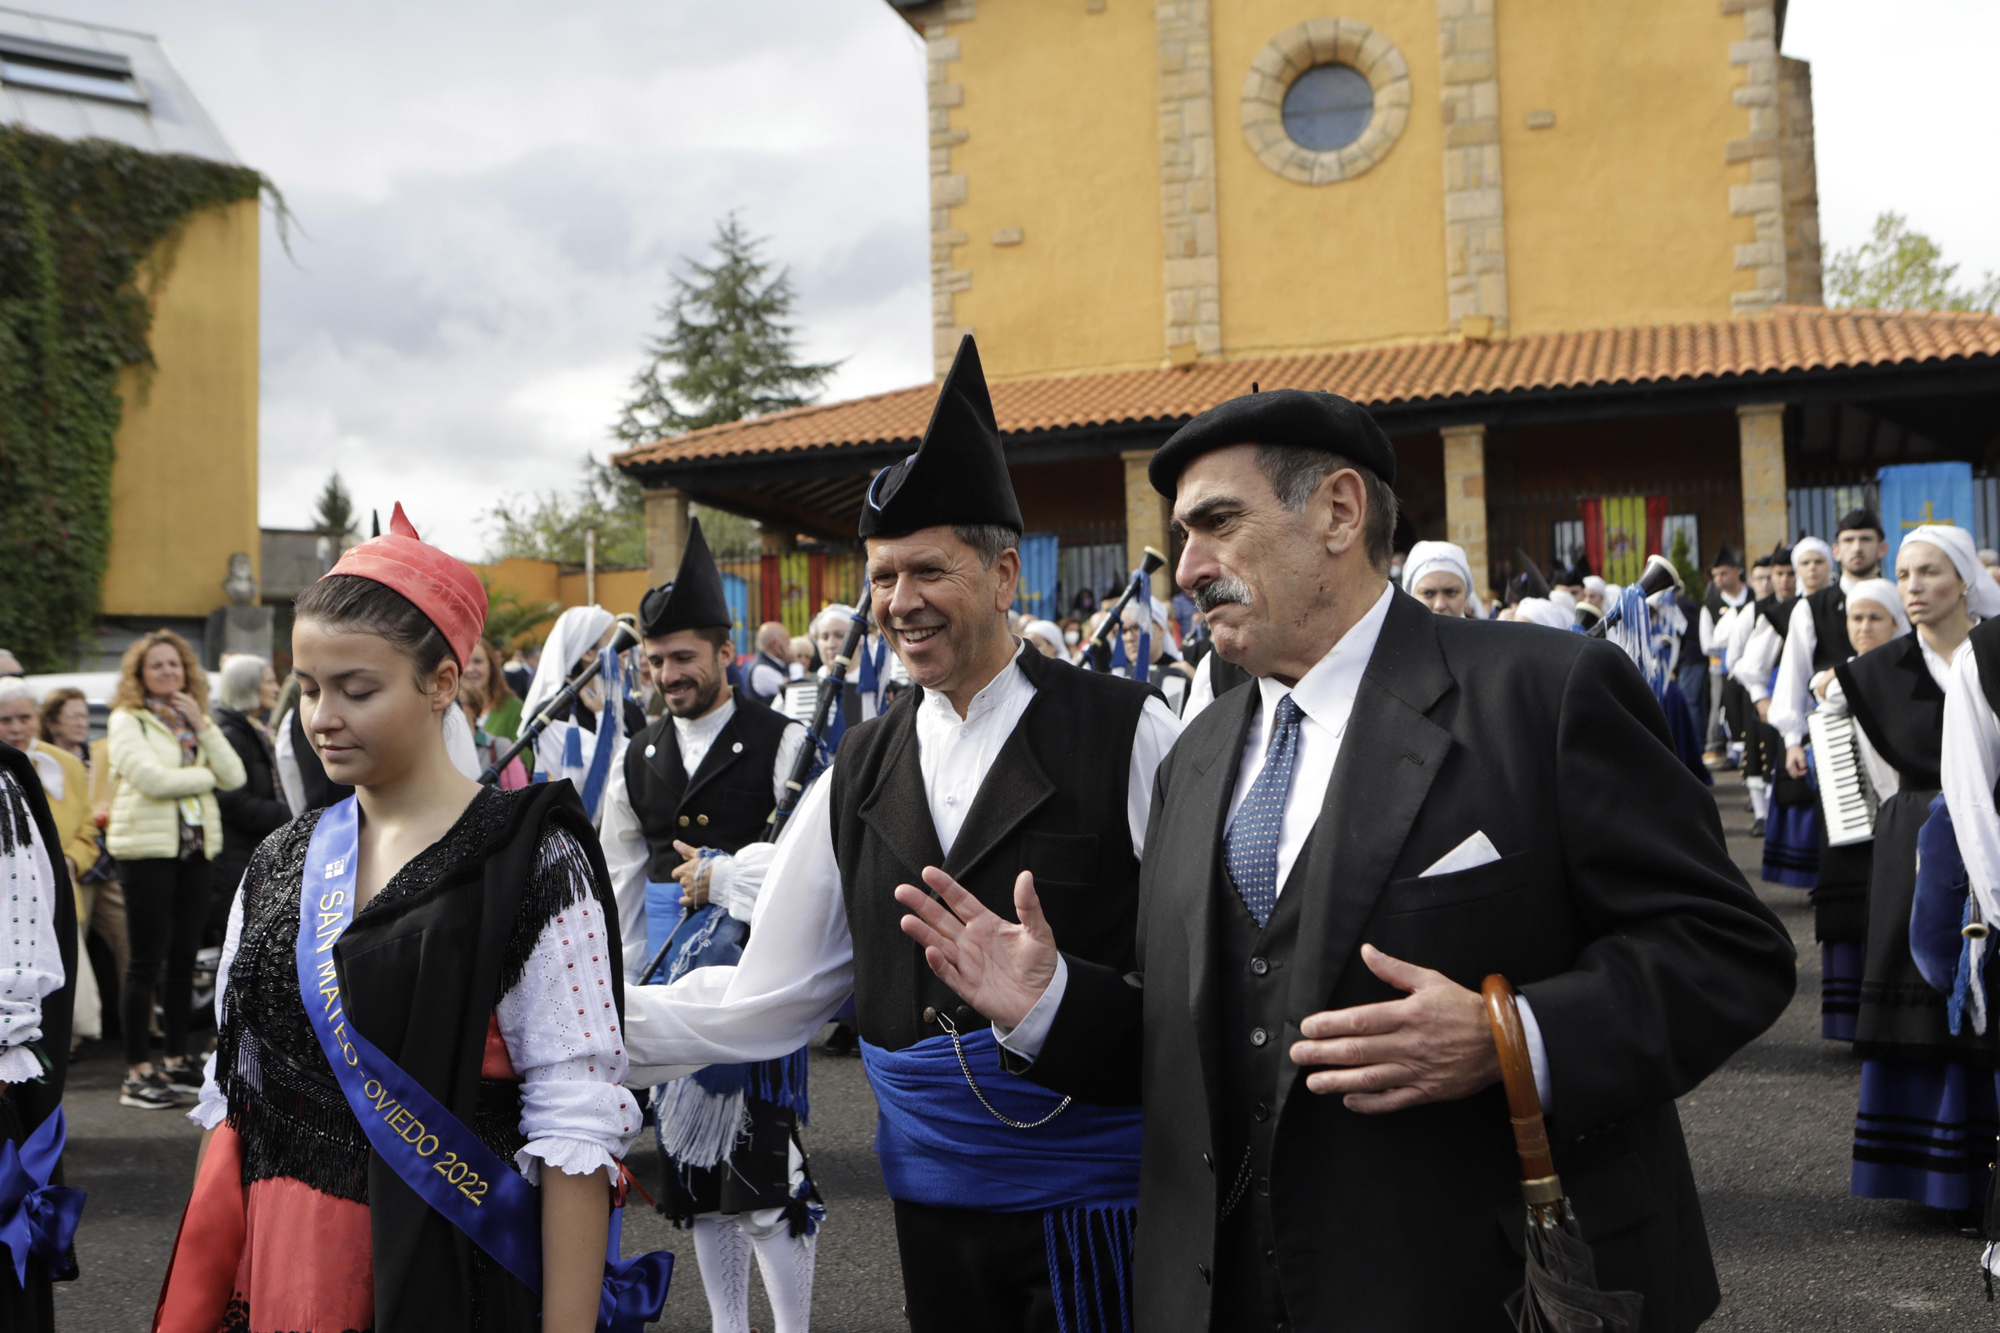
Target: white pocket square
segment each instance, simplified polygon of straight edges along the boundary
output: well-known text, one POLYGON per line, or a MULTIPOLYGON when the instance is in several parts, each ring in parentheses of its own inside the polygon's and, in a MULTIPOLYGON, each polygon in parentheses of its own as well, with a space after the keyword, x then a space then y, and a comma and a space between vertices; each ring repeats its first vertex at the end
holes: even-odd
POLYGON ((1421 873, 1420 878, 1436 876, 1472 869, 1502 859, 1484 831, 1474 833, 1421 873))

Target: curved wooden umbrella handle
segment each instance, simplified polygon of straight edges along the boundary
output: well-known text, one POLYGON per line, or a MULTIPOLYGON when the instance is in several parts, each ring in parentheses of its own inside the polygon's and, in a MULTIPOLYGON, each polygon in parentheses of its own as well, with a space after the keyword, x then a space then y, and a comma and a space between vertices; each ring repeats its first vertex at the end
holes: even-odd
POLYGON ((1497 974, 1486 977, 1481 989, 1499 1059, 1518 1154, 1521 1161, 1524 1199, 1532 1206, 1552 1208, 1563 1195, 1549 1144, 1525 1034, 1520 1020, 1515 992, 1506 978, 1497 974))

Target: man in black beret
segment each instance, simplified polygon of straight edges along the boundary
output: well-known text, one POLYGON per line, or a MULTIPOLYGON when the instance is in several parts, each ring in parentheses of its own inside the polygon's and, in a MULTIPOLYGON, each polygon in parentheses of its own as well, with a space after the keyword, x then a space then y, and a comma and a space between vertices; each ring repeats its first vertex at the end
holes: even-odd
POLYGON ((1527 625, 1434 616, 1388 582, 1395 457, 1369 415, 1334 395, 1283 391, 1233 400, 1186 425, 1154 458, 1150 473, 1186 542, 1177 575, 1210 617, 1216 649, 1258 678, 1202 712, 1160 769, 1144 862, 1137 965, 1109 969, 1071 952, 1028 875, 1015 888, 1016 925, 938 875, 896 893, 935 970, 1000 1026, 1028 1079, 1085 1100, 1141 1102, 1147 1115, 1133 1324, 1145 1330, 1499 1330, 1513 1327, 1502 1301, 1523 1282, 1520 1177, 1479 984, 1496 972, 1516 983, 1558 1166, 1605 1287, 1644 1293, 1647 1330, 1692 1330, 1719 1299, 1674 1101, 1771 1022, 1791 998, 1795 969, 1791 942, 1730 861, 1712 799, 1674 754, 1660 707, 1627 656, 1602 641, 1527 625))
MULTIPOLYGON (((653 978, 642 974, 684 916, 712 903, 715 930, 733 941, 749 924, 775 847, 764 840, 766 823, 805 740, 805 729, 726 681, 734 650, 725 587, 697 519, 673 580, 647 592, 639 605, 644 670, 666 703, 666 714, 634 733, 612 766, 599 831, 620 917, 628 989, 653 978)), ((807 1227, 790 1225, 814 1197, 797 1128, 806 1106, 805 1089, 782 1059, 758 1062, 737 1082, 742 1091, 710 1090, 691 1078, 667 1084, 655 1107, 663 1164, 661 1206, 672 1220, 692 1229, 699 1272, 712 1308, 748 1320, 748 1278, 754 1249, 775 1308, 802 1312, 809 1308, 816 1241, 807 1227)))
POLYGON ((1136 1108, 1078 1104, 1000 1071, 997 1032, 925 967, 921 949, 904 935, 893 888, 948 871, 984 904, 1011 915, 1018 878, 1047 886, 1047 917, 1092 965, 1123 973, 1134 966, 1140 852, 1148 835, 1153 776, 1180 731, 1178 721, 1146 683, 1082 671, 1021 644, 1006 623, 1018 590, 1021 517, 973 339, 964 338, 917 451, 873 478, 861 517, 873 616, 915 683, 880 715, 847 729, 832 768, 805 793, 776 852, 755 933, 735 969, 704 968, 671 985, 627 988, 628 1047, 636 1067, 760 1059, 801 1045, 852 996, 865 1064, 880 1112, 877 1152, 894 1207, 908 1321, 920 1333, 1036 1333, 1104 1327, 1098 1315, 1129 1301, 1130 1254, 1139 1180, 1140 1122, 1136 1108))

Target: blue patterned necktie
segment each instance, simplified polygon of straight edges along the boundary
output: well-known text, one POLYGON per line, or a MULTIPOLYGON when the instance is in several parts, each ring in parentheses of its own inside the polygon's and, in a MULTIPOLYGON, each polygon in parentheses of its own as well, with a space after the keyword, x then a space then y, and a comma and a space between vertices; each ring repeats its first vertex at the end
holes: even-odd
POLYGON ((1224 862, 1231 881, 1260 929, 1267 925, 1277 901, 1278 856, 1281 826, 1295 765, 1302 712, 1289 693, 1277 705, 1264 765, 1243 801, 1225 837, 1224 862))

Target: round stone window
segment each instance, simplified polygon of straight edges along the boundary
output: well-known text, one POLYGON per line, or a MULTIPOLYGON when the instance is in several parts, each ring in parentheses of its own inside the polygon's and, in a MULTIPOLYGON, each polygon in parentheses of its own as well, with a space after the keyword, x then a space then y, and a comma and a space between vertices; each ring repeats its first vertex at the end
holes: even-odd
POLYGON ((1256 56, 1245 76, 1239 103, 1245 139, 1260 162, 1286 179, 1309 185, 1331 184, 1361 175, 1386 157, 1407 125, 1411 100, 1410 76, 1405 58, 1383 34, 1365 24, 1337 17, 1304 22, 1278 35, 1256 56))
POLYGON ((1313 67, 1296 78, 1286 92, 1281 106, 1282 122, 1288 137, 1298 146, 1317 152, 1332 152, 1346 147, 1361 137, 1374 113, 1374 90, 1364 76, 1347 64, 1324 64, 1313 67))

